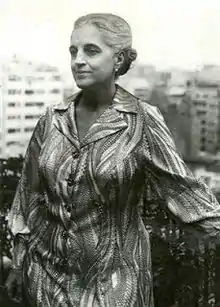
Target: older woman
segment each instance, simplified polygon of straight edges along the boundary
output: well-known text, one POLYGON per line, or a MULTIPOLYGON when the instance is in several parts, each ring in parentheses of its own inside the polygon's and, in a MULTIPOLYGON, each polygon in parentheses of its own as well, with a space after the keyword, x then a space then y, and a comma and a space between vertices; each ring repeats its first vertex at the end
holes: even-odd
POLYGON ((21 178, 16 194, 9 218, 9 225, 15 237, 13 264, 13 270, 8 281, 9 291, 14 283, 22 280, 25 295, 29 300, 28 306, 60 306, 64 307, 77 306, 86 307, 90 306, 153 307, 151 261, 149 237, 142 220, 140 209, 144 199, 165 199, 169 210, 184 223, 195 225, 206 233, 213 236, 219 235, 220 221, 220 207, 213 195, 204 184, 193 177, 178 154, 170 134, 158 109, 140 101, 115 83, 116 78, 126 73, 137 54, 132 47, 132 39, 130 27, 124 19, 111 14, 90 14, 77 19, 71 37, 70 50, 72 72, 77 85, 81 90, 69 99, 67 104, 60 104, 49 108, 39 121, 28 146, 21 178))

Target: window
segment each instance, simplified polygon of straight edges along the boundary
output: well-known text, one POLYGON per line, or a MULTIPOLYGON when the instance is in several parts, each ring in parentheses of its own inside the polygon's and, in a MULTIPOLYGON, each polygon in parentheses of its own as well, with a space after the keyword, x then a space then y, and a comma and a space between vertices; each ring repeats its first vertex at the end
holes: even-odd
POLYGON ((16 119, 20 119, 20 115, 9 115, 8 118, 9 120, 16 119))
POLYGON ((52 94, 56 94, 60 93, 60 90, 59 89, 53 89, 50 91, 52 94))
POLYGON ((205 151, 205 146, 203 144, 200 148, 201 151, 205 151))
POLYGON ((36 102, 36 106, 43 107, 44 106, 44 102, 36 102))
POLYGON ((15 107, 16 105, 16 103, 14 102, 9 102, 8 105, 8 107, 15 107))
POLYGON ((25 105, 27 107, 31 107, 36 106, 40 107, 44 106, 44 102, 26 102, 25 105))
POLYGON ((206 102, 204 101, 194 101, 194 105, 197 106, 205 107, 206 106, 206 102))
POLYGON ((7 106, 8 104, 8 107, 19 107, 20 106, 20 102, 8 102, 7 106))
POLYGON ((44 76, 26 76, 26 81, 30 84, 37 81, 41 81, 44 80, 44 76))
POLYGON ((201 122, 202 126, 204 124, 206 124, 206 120, 202 120, 201 122))
POLYGON ((36 70, 36 71, 41 72, 50 72, 59 73, 57 71, 59 70, 55 67, 47 66, 39 66, 36 70))
POLYGON ((27 127, 23 130, 26 132, 32 132, 34 129, 34 127, 27 127))
POLYGON ((14 141, 11 141, 6 143, 7 146, 16 145, 18 143, 14 141))
POLYGON ((16 128, 9 128, 8 131, 8 133, 13 133, 20 132, 20 129, 18 128, 14 129, 16 128))
POLYGON ((25 119, 37 119, 41 116, 39 115, 27 115, 26 114, 25 119))
POLYGON ((197 115, 199 116, 207 114, 206 113, 206 111, 204 110, 197 110, 197 115))
POLYGON ((12 95, 21 94, 21 89, 9 89, 8 91, 8 95, 12 95))
POLYGON ((9 75, 8 78, 9 81, 21 81, 22 80, 20 76, 14 75, 9 75))
POLYGON ((202 127, 204 128, 201 128, 201 132, 204 133, 206 133, 206 128, 202 127))
POLYGON ((61 80, 61 76, 57 75, 56 76, 52 76, 52 79, 55 81, 60 81, 61 80))
POLYGON ((35 93, 34 92, 33 90, 25 90, 25 94, 27 95, 31 95, 35 93))
POLYGON ((206 142, 206 138, 204 137, 201 138, 201 143, 205 143, 206 142))
POLYGON ((36 104, 33 102, 26 102, 25 105, 27 107, 34 106, 36 104))

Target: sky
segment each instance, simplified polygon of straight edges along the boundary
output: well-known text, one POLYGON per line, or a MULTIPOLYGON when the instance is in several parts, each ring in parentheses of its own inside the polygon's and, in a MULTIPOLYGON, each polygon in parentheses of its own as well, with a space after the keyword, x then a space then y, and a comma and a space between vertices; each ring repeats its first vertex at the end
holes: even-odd
POLYGON ((160 69, 176 66, 188 69, 192 69, 196 66, 204 64, 220 64, 220 0, 77 0, 0 0, 0 39, 1 43, 0 58, 3 61, 14 54, 24 57, 29 60, 51 64, 57 66, 63 70, 70 70, 70 58, 68 49, 70 36, 75 19, 83 14, 94 12, 110 12, 120 15, 129 22, 133 33, 133 47, 138 51, 138 62, 155 65, 160 69))

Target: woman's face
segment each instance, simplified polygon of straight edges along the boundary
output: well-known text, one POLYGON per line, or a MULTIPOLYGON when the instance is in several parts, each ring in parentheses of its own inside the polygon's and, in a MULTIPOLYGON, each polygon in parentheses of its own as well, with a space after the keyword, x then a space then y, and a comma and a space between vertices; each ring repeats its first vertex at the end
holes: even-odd
POLYGON ((71 67, 74 79, 78 87, 83 89, 86 88, 90 88, 98 85, 102 85, 112 80, 114 73, 114 67, 116 59, 115 57, 114 50, 105 43, 101 33, 95 26, 91 25, 85 25, 77 29, 73 30, 71 37, 71 43, 69 48, 71 56, 71 67))

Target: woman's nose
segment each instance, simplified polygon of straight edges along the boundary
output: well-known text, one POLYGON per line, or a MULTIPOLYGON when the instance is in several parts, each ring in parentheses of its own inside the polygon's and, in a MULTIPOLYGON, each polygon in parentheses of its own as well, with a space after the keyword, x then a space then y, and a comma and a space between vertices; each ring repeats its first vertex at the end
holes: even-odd
POLYGON ((83 53, 78 51, 78 54, 77 52, 76 56, 74 60, 74 62, 76 65, 80 65, 85 64, 85 58, 83 53))

